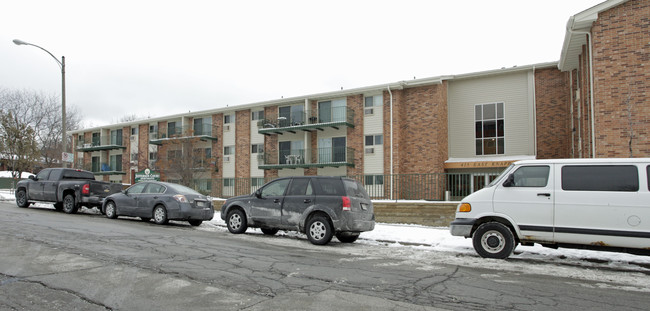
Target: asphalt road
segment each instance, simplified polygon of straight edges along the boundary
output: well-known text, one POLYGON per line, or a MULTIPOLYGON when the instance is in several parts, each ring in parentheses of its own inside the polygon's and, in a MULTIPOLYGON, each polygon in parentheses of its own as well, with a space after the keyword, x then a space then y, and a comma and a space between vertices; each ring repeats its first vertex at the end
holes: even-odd
POLYGON ((313 246, 305 238, 269 237, 257 234, 232 235, 226 232, 201 230, 181 222, 160 226, 130 218, 111 220, 100 215, 86 214, 69 215, 43 208, 17 208, 13 202, 0 202, 0 310, 251 310, 594 310, 647 310, 649 300, 647 292, 606 285, 601 282, 580 280, 547 274, 542 275, 454 265, 446 255, 444 261, 417 255, 418 249, 397 250, 388 246, 337 243, 336 239, 328 246, 313 246))

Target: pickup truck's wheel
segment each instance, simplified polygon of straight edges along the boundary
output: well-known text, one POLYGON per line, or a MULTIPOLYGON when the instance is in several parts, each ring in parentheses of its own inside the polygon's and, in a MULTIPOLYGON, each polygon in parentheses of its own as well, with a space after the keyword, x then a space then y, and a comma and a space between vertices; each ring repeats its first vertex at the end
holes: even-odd
POLYGON ((192 226, 198 226, 202 224, 203 220, 197 220, 193 219, 195 220, 188 220, 189 224, 192 226))
POLYGON ((333 236, 332 227, 327 217, 320 215, 316 215, 308 221, 306 229, 306 234, 309 240, 312 244, 319 245, 324 245, 330 242, 333 236))
POLYGON ((76 204, 74 195, 70 194, 68 194, 64 196, 63 203, 63 212, 67 213, 68 214, 74 214, 77 212, 78 208, 76 204))
POLYGON ((480 225, 476 230, 473 236, 473 246, 477 253, 482 257, 487 258, 504 259, 511 255, 516 245, 513 233, 508 227, 501 223, 497 222, 489 222, 480 225))
POLYGON ((262 228, 261 227, 261 232, 262 230, 263 234, 268 235, 274 235, 280 230, 276 229, 262 228))
POLYGON ((110 201, 106 203, 105 208, 105 214, 107 218, 113 219, 117 218, 116 207, 115 203, 112 201, 110 201))
POLYGON ((26 193, 25 189, 19 189, 16 193, 15 195, 16 199, 16 203, 18 207, 25 208, 29 206, 29 202, 28 202, 26 193))
POLYGON ((158 205, 154 208, 153 213, 153 218, 155 223, 159 225, 164 225, 168 223, 167 212, 164 206, 160 205, 158 205))
POLYGON ((234 234, 239 234, 244 233, 247 229, 247 222, 246 217, 243 211, 237 208, 238 209, 231 210, 227 215, 226 222, 227 220, 227 227, 230 232, 234 234))
POLYGON ((352 243, 356 241, 359 237, 359 233, 346 233, 340 232, 342 233, 337 233, 336 236, 339 241, 343 243, 352 243))

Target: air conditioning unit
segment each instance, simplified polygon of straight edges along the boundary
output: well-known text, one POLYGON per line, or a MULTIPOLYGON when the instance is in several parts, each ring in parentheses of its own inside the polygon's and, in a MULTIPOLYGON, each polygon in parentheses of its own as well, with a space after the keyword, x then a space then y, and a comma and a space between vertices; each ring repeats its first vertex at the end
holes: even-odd
POLYGON ((130 141, 136 141, 136 137, 138 136, 135 135, 131 135, 130 137, 130 141))
POLYGON ((368 154, 374 154, 374 148, 365 148, 365 153, 368 154))
POLYGON ((374 113, 374 108, 367 108, 365 109, 364 110, 364 114, 367 115, 373 115, 374 113))
POLYGON ((225 125, 224 127, 224 131, 230 131, 230 125, 225 125))
POLYGON ((230 162, 231 160, 231 156, 224 156, 224 162, 230 162))

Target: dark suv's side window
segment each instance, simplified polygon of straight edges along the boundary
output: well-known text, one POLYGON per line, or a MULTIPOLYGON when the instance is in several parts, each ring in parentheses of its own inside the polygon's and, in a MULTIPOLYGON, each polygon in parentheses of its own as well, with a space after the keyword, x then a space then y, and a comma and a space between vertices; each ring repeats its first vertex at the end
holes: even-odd
POLYGON ((639 184, 638 171, 636 166, 628 165, 586 165, 582 166, 566 166, 562 167, 562 189, 570 191, 628 191, 633 192, 639 190, 639 184))
POLYGON ((306 178, 294 178, 292 182, 286 195, 312 195, 313 193, 311 184, 310 179, 306 178))
POLYGON ((335 178, 317 178, 318 184, 319 185, 317 194, 322 195, 326 195, 345 196, 345 190, 342 183, 341 179, 335 178))
POLYGON ((263 188, 261 193, 262 197, 277 196, 283 196, 287 187, 289 183, 290 179, 281 179, 283 180, 279 180, 269 183, 267 186, 263 188))
POLYGON ((344 179, 343 182, 345 186, 348 195, 354 197, 369 199, 369 197, 363 186, 357 181, 344 179))

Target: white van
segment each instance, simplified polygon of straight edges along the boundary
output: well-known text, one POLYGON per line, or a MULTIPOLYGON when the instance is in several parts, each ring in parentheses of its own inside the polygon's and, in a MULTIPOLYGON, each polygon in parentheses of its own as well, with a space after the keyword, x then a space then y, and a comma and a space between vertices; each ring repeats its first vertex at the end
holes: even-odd
POLYGON ((650 255, 650 158, 614 159, 593 159, 528 160, 515 162, 486 187, 464 198, 458 206, 455 220, 450 223, 451 234, 457 236, 472 237, 475 250, 481 257, 506 259, 518 244, 532 246, 534 242, 552 248, 564 247, 611 250, 650 255))

